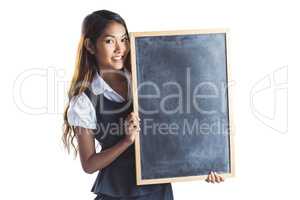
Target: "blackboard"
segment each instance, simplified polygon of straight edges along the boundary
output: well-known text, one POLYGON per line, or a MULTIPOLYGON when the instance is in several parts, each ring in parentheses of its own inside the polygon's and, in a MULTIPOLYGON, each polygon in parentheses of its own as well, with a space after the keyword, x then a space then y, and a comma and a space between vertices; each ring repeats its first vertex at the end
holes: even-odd
POLYGON ((134 109, 139 115, 141 119, 141 130, 135 142, 137 184, 140 185, 202 179, 212 170, 217 172, 226 177, 233 176, 234 170, 232 130, 233 125, 231 116, 230 95, 228 84, 230 77, 228 59, 228 30, 196 30, 190 31, 147 32, 130 33, 132 73, 132 86, 134 109))

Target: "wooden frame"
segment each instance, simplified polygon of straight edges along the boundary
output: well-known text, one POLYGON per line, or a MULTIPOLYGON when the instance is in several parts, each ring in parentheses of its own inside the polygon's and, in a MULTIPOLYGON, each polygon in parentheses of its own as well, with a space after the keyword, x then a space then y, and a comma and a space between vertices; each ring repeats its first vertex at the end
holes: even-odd
MULTIPOLYGON (((165 36, 188 35, 200 34, 221 33, 225 33, 226 37, 226 56, 227 78, 228 82, 233 81, 231 75, 229 51, 229 29, 200 29, 198 30, 186 30, 168 31, 146 32, 134 32, 130 33, 131 49, 131 57, 132 67, 131 65, 132 73, 132 86, 133 102, 133 106, 134 112, 139 113, 139 107, 137 85, 136 55, 135 42, 135 38, 143 37, 148 36, 165 36)), ((169 178, 151 179, 142 179, 141 170, 140 144, 140 138, 136 136, 135 144, 136 166, 136 177, 137 185, 157 184, 162 183, 174 182, 181 181, 186 181, 201 180, 207 177, 203 175, 199 176, 189 176, 169 178)), ((228 86, 227 90, 228 98, 227 97, 228 103, 229 131, 230 155, 230 173, 224 173, 222 177, 235 177, 235 170, 234 147, 234 138, 233 138, 235 130, 233 119, 233 88, 228 86)))

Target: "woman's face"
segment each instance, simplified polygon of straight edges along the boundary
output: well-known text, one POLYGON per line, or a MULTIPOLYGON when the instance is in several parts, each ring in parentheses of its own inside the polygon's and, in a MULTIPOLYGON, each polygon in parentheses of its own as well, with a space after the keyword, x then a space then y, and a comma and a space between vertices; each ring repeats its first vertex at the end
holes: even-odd
POLYGON ((95 54, 98 64, 101 69, 112 69, 119 70, 123 68, 124 64, 125 61, 129 51, 129 40, 125 28, 122 24, 116 22, 112 22, 107 25, 107 26, 103 33, 98 38, 96 42, 96 50, 95 54))

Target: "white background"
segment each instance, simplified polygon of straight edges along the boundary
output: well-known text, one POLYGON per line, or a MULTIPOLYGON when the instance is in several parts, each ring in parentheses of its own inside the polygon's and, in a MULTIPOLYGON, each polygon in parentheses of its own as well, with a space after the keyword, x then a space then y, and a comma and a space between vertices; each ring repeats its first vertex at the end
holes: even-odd
POLYGON ((230 27, 230 62, 235 95, 233 100, 234 120, 236 127, 235 137, 236 161, 236 177, 227 179, 224 184, 208 184, 203 181, 197 181, 173 184, 175 200, 218 199, 299 199, 300 140, 298 123, 299 119, 299 54, 300 48, 299 7, 295 1, 191 1, 187 0, 181 1, 99 1, 12 1, 1 1, 0 12, 1 38, 0 36, 1 95, 0 184, 0 199, 76 199, 81 200, 95 198, 90 190, 96 174, 90 175, 83 173, 78 159, 74 160, 64 152, 60 139, 62 132, 62 115, 67 87, 73 71, 76 48, 79 39, 81 23, 84 17, 94 10, 107 9, 119 13, 126 21, 130 31, 152 31, 230 27))

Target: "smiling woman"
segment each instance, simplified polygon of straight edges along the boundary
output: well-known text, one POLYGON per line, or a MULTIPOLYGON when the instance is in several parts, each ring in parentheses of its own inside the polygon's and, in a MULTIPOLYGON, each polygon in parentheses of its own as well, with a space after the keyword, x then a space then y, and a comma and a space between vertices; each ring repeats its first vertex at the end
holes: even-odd
MULTIPOLYGON (((146 185, 138 186, 136 180, 135 151, 133 143, 140 130, 140 120, 138 114, 133 112, 131 92, 130 85, 131 77, 128 32, 125 22, 118 14, 105 10, 101 10, 92 13, 84 19, 82 27, 82 33, 78 48, 77 58, 74 73, 68 93, 69 100, 64 113, 64 126, 63 141, 68 152, 72 146, 75 151, 75 156, 79 152, 80 159, 83 170, 87 173, 99 172, 91 191, 97 195, 96 199, 115 200, 173 200, 173 191, 170 183, 146 185), (101 152, 96 152, 95 147, 95 140, 99 142, 101 146, 101 152), (77 145, 73 144, 76 137, 77 145)), ((211 173, 208 177, 208 181, 221 181, 218 175, 211 173)))
POLYGON ((101 199, 116 200, 121 199, 150 200, 173 200, 173 194, 171 184, 160 184, 145 186, 137 186, 135 172, 134 143, 136 136, 140 130, 139 123, 139 118, 137 114, 132 112, 132 106, 130 89, 130 77, 129 44, 127 27, 124 21, 118 14, 105 10, 100 10, 88 15, 84 20, 82 28, 82 34, 78 49, 77 60, 74 73, 68 95, 69 101, 64 114, 64 128, 63 141, 68 151, 72 145, 76 153, 79 152, 81 162, 83 170, 87 173, 99 172, 91 191, 98 195, 95 199, 101 199), (95 139, 101 144, 101 152, 96 153, 95 146, 95 139), (76 137, 77 147, 73 142, 76 137))

